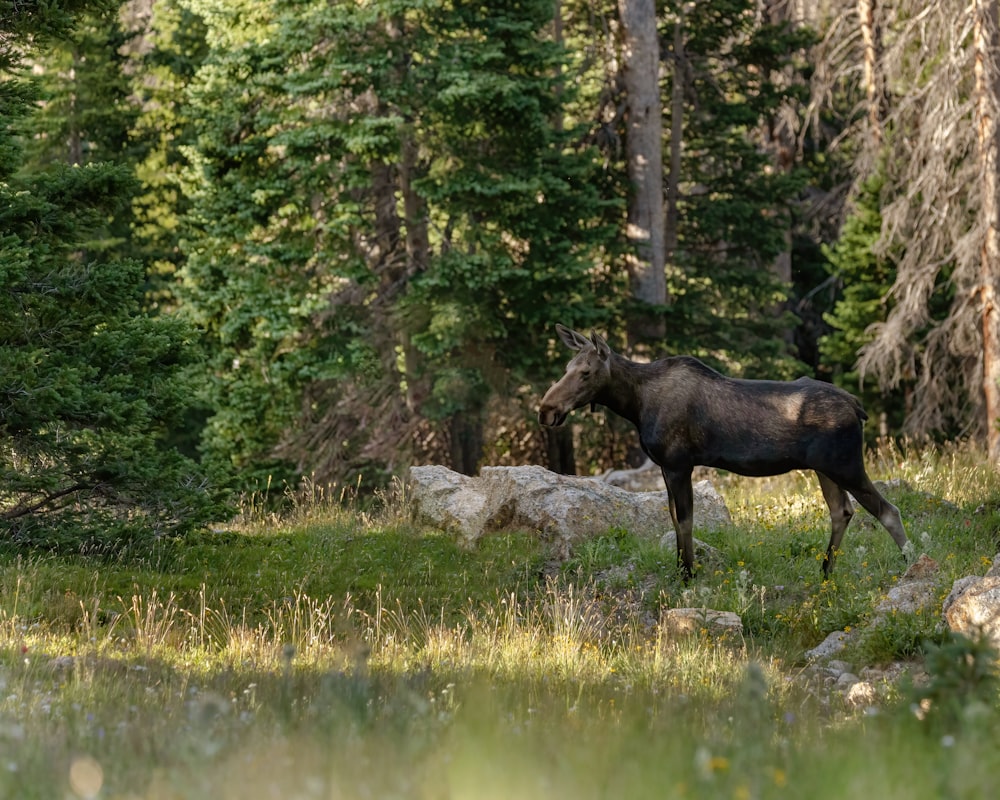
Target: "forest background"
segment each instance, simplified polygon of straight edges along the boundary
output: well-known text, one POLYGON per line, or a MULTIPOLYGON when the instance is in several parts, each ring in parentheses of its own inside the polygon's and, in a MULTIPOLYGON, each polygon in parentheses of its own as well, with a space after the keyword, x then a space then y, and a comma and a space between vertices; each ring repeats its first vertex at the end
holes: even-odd
POLYGON ((705 0, 691 4, 645 0, 454 0, 97 0, 0 0, 0 520, 14 541, 99 546, 142 534, 182 533, 223 515, 232 492, 309 482, 378 488, 411 463, 438 462, 471 474, 482 464, 540 463, 562 472, 590 472, 628 461, 635 436, 613 419, 582 414, 565 430, 545 432, 534 421, 538 398, 565 363, 553 323, 606 333, 614 346, 640 359, 690 352, 731 375, 760 378, 820 377, 862 396, 871 418, 869 436, 981 440, 995 461, 1000 453, 1000 339, 995 300, 1000 264, 997 2, 705 0))

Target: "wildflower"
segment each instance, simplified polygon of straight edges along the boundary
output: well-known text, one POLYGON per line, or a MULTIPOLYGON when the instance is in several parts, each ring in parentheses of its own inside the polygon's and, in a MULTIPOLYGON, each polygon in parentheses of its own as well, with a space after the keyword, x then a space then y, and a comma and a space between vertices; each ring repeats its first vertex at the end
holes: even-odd
POLYGON ((715 774, 729 771, 730 762, 725 756, 713 756, 703 745, 697 749, 695 756, 695 765, 697 770, 704 779, 712 778, 715 774))
POLYGON ((709 761, 708 765, 710 772, 726 772, 729 768, 729 760, 722 756, 713 756, 709 761))
POLYGON ((787 783, 787 777, 784 771, 779 768, 773 768, 773 780, 776 787, 783 788, 787 783))

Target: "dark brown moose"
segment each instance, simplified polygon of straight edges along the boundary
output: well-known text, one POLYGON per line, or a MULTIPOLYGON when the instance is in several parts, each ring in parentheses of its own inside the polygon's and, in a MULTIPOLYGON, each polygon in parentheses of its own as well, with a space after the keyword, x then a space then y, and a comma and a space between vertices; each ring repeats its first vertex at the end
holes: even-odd
POLYGON ((901 549, 908 542, 898 510, 875 489, 864 469, 862 425, 867 416, 856 398, 835 386, 804 377, 792 382, 728 378, 690 356, 669 357, 647 364, 634 362, 613 351, 604 339, 593 332, 589 338, 560 324, 556 326, 558 336, 577 355, 568 363, 564 376, 547 391, 539 406, 539 423, 548 426, 562 425, 570 411, 588 405, 603 405, 636 425, 643 451, 660 467, 669 493, 670 512, 677 535, 678 559, 686 578, 692 576, 694 563, 692 470, 700 464, 750 476, 770 476, 802 468, 816 471, 831 516, 832 532, 822 567, 825 577, 833 570, 836 550, 854 513, 848 492, 881 522, 901 549))

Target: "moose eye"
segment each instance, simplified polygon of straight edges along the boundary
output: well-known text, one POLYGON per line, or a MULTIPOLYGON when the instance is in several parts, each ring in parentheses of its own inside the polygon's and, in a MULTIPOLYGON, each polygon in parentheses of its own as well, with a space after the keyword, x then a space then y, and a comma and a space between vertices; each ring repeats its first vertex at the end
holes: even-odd
POLYGON ((591 374, 591 370, 586 370, 582 371, 581 376, 585 380, 590 378, 591 374))

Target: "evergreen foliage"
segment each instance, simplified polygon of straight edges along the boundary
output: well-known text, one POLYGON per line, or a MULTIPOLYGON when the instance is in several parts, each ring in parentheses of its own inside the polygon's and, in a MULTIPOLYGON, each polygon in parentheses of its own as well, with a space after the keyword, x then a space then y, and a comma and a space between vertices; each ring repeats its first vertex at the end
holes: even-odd
POLYGON ((191 206, 182 187, 183 163, 182 148, 191 146, 194 138, 194 121, 184 116, 186 87, 205 55, 206 47, 204 27, 199 16, 172 2, 158 2, 152 5, 150 17, 136 30, 130 31, 129 56, 124 67, 130 78, 131 97, 136 107, 136 115, 129 134, 139 186, 132 203, 132 251, 146 263, 149 284, 146 303, 151 308, 166 311, 176 309, 176 276, 184 261, 179 239, 182 221, 191 206))
MULTIPOLYGON (((573 93, 558 78, 567 56, 558 44, 545 39, 540 32, 552 21, 550 2, 493 4, 490 15, 471 7, 447 19, 447 27, 434 37, 445 43, 434 56, 438 64, 428 103, 420 111, 420 125, 427 133, 427 144, 442 156, 419 185, 434 218, 440 218, 445 235, 438 240, 428 269, 416 277, 406 304, 411 318, 424 317, 414 341, 426 358, 426 369, 435 371, 460 364, 472 383, 506 391, 505 378, 490 378, 490 364, 501 366, 522 380, 537 381, 549 363, 545 343, 554 320, 570 319, 583 326, 605 327, 616 311, 615 284, 593 268, 608 258, 603 245, 615 236, 604 213, 623 206, 601 193, 602 177, 595 151, 579 144, 584 130, 556 125, 573 93)), ((473 410, 477 401, 437 389, 439 412, 473 410)))
MULTIPOLYGON (((627 448, 626 435, 587 420, 561 442, 545 437, 533 417, 539 395, 562 366, 553 323, 603 331, 620 346, 636 317, 625 270, 630 196, 618 2, 359 0, 186 0, 17 3, 0 1, 4 37, 0 51, 0 173, 4 194, 5 355, 14 376, 4 426, 35 474, 58 463, 53 445, 108 424, 111 438, 145 427, 154 451, 195 474, 194 458, 242 488, 315 480, 376 486, 414 460, 442 461, 470 473, 482 462, 573 464, 573 446, 587 468, 605 468, 627 448), (20 399, 18 385, 70 386, 69 377, 43 377, 57 368, 74 371, 84 389, 58 389, 67 407, 20 399), (133 385, 109 389, 112 330, 117 353, 136 352, 133 385), (65 321, 44 334, 28 334, 22 317, 65 321)), ((919 428, 947 435, 968 429, 970 402, 930 409, 923 367, 884 394, 861 382, 856 364, 907 293, 895 273, 908 248, 878 246, 901 188, 892 184, 901 164, 887 159, 878 178, 854 192, 853 214, 839 233, 851 148, 862 151, 849 127, 862 91, 844 78, 811 98, 806 52, 820 37, 751 0, 712 0, 659 7, 664 154, 681 159, 676 173, 663 175, 668 204, 668 302, 653 311, 667 321, 665 341, 634 341, 640 357, 684 352, 703 357, 730 374, 794 378, 808 364, 857 394, 895 432, 913 421, 912 399, 922 398, 919 428), (817 300, 819 282, 844 289, 828 306, 817 300), (853 143, 838 155, 828 147, 827 133, 853 143), (821 311, 831 330, 816 354, 821 311)), ((973 308, 957 255, 939 258, 912 338, 890 352, 898 371, 925 361, 974 375, 976 335, 952 313, 973 308)), ((11 488, 3 508, 26 528, 24 509, 87 480, 68 477, 39 489, 11 488)), ((970 204, 956 200, 944 239, 967 260, 976 236, 953 215, 970 204)), ((884 145, 898 145, 909 126, 886 127, 884 145)), ((837 37, 825 29, 814 62, 837 37)), ((83 507, 71 492, 59 514, 83 507)), ((923 188, 920 203, 935 208, 932 188, 923 188)), ((81 455, 67 475, 86 472, 81 455)))
POLYGON ((871 340, 870 325, 885 319, 888 310, 886 297, 895 278, 895 270, 890 258, 876 254, 873 249, 881 233, 880 195, 884 184, 880 176, 875 176, 864 183, 837 242, 826 250, 830 271, 841 287, 841 295, 832 311, 823 317, 833 330, 821 339, 819 344, 823 362, 829 366, 835 383, 860 396, 870 417, 886 414, 886 423, 893 431, 901 428, 903 407, 898 398, 902 392, 912 388, 912 381, 893 396, 881 391, 872 380, 866 385, 854 366, 857 353, 871 340))
POLYGON ((787 105, 804 99, 805 83, 779 79, 801 68, 794 58, 811 40, 810 33, 785 26, 758 24, 753 15, 754 2, 730 0, 692 6, 684 16, 685 68, 672 70, 671 81, 684 80, 684 86, 683 151, 678 253, 668 292, 677 300, 666 310, 671 351, 700 354, 732 371, 743 371, 756 376, 782 377, 798 371, 787 338, 796 321, 780 310, 791 288, 781 284, 771 265, 790 244, 794 206, 808 176, 802 168, 779 169, 761 142, 763 127, 787 105))
MULTIPOLYGON (((292 456, 300 469, 322 471, 342 456, 288 440, 324 429, 349 384, 367 406, 369 392, 400 409, 404 385, 426 384, 418 411, 433 421, 466 416, 473 436, 489 395, 547 372, 546 335, 554 318, 597 324, 608 318, 607 283, 594 268, 604 228, 598 162, 575 131, 558 130, 557 77, 562 51, 538 34, 552 12, 549 3, 500 4, 484 9, 412 8, 389 2, 369 4, 364 13, 349 4, 278 4, 271 16, 242 24, 240 42, 232 42, 229 18, 219 5, 200 3, 214 46, 189 88, 189 117, 201 120, 186 179, 193 208, 186 223, 185 305, 204 331, 213 369, 208 400, 215 412, 207 430, 207 454, 261 480, 284 473, 276 452, 292 456), (424 253, 409 251, 403 241, 418 234, 427 238, 424 253), (420 210, 408 215, 399 198, 408 193, 420 210)), ((343 449, 364 450, 364 438, 343 449)), ((405 453, 406 441, 390 444, 405 453)))
MULTIPOLYGON (((886 177, 879 171, 862 184, 836 242, 824 248, 830 273, 839 286, 839 296, 831 312, 823 315, 832 330, 820 339, 819 346, 823 365, 829 370, 834 382, 860 397, 870 417, 880 422, 865 429, 870 438, 882 432, 907 432, 907 413, 912 410, 912 395, 918 391, 918 360, 921 349, 919 342, 928 329, 947 317, 949 306, 954 301, 955 289, 947 283, 952 268, 945 264, 935 279, 936 287, 927 309, 928 319, 918 332, 920 336, 912 345, 914 353, 909 369, 893 388, 883 387, 875 378, 860 371, 857 365, 858 355, 874 340, 874 327, 885 322, 895 305, 895 295, 892 288, 898 276, 893 252, 883 253, 878 244, 883 234, 882 207, 886 177)), ((960 435, 962 427, 960 408, 940 409, 938 435, 960 435)))
POLYGON ((98 162, 134 160, 129 148, 128 133, 137 112, 128 99, 130 88, 123 67, 125 60, 123 53, 130 36, 121 28, 116 9, 112 6, 83 14, 78 18, 71 35, 52 41, 45 51, 36 55, 35 62, 40 68, 37 83, 41 92, 41 104, 31 118, 31 137, 25 141, 25 169, 38 171, 54 164, 84 164, 98 162))
MULTIPOLYGON (((4 68, 0 178, 0 427, 4 444, 0 463, 0 528, 15 541, 48 547, 99 548, 142 536, 184 533, 223 513, 218 498, 197 466, 164 443, 192 389, 182 370, 191 363, 190 330, 177 320, 150 320, 139 308, 145 275, 137 262, 107 256, 108 223, 127 208, 133 185, 130 167, 105 163, 84 165, 53 164, 44 170, 18 171, 24 129, 31 130, 30 101, 37 88, 27 80, 8 36, 0 37, 4 68)), ((53 4, 34 17, 17 19, 17 32, 42 36, 67 31, 65 14, 76 10, 72 3, 58 8, 53 4)))

